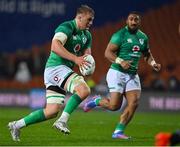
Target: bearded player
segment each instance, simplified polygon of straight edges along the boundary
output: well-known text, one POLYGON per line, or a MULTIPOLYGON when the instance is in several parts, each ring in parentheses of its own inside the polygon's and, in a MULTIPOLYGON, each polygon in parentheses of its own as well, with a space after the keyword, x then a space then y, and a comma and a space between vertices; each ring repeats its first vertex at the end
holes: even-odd
POLYGON ((127 105, 120 116, 120 119, 116 126, 111 138, 127 139, 131 138, 124 134, 125 129, 131 120, 138 106, 140 96, 141 92, 141 86, 139 77, 137 73, 139 61, 142 54, 145 60, 154 70, 159 71, 162 66, 156 62, 153 57, 149 48, 148 39, 147 35, 139 29, 141 21, 140 15, 135 12, 131 12, 128 16, 126 21, 127 25, 119 30, 113 34, 109 43, 105 51, 105 57, 112 63, 107 73, 106 79, 110 93, 110 98, 104 98, 100 95, 93 98, 84 105, 84 111, 86 112, 98 106, 109 110, 114 111, 118 110, 121 106, 123 98, 122 96, 124 95, 127 101, 127 105))

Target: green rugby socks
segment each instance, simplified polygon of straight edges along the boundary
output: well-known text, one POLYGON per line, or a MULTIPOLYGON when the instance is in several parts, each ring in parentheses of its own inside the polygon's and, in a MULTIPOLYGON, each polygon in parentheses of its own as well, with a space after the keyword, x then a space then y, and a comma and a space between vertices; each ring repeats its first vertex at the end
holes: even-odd
POLYGON ((66 113, 71 114, 78 106, 82 101, 78 95, 76 94, 75 94, 71 96, 67 102, 65 108, 64 107, 64 112, 68 112, 66 113))
POLYGON ((30 125, 31 124, 38 123, 36 122, 41 122, 46 120, 43 109, 39 109, 41 110, 37 110, 29 114, 28 116, 24 117, 24 119, 26 126, 30 125))
POLYGON ((60 121, 65 122, 65 124, 68 120, 70 115, 78 106, 82 101, 78 95, 76 94, 75 94, 71 96, 67 102, 63 112, 59 119, 57 120, 60 121))
POLYGON ((120 131, 120 132, 124 132, 125 128, 125 125, 121 123, 118 123, 116 126, 114 133, 116 133, 120 131))

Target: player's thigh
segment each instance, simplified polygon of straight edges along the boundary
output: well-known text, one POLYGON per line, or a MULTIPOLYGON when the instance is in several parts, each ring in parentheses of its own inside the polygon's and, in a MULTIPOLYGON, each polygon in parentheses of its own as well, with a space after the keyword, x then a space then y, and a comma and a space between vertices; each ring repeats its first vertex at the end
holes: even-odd
POLYGON ((123 99, 123 95, 121 93, 117 92, 111 92, 110 95, 110 104, 112 107, 119 108, 121 107, 123 99))
POLYGON ((84 82, 78 85, 74 88, 76 94, 77 93, 80 97, 82 99, 84 99, 89 96, 90 92, 91 92, 89 86, 84 82))
POLYGON ((60 110, 60 109, 64 103, 65 96, 65 92, 57 86, 51 86, 47 88, 46 93, 46 105, 44 110, 46 118, 49 118, 55 115, 56 116, 60 110))
POLYGON ((46 118, 51 118, 52 116, 56 116, 62 107, 62 105, 55 103, 47 103, 45 109, 44 108, 44 113, 46 118))
POLYGON ((129 91, 125 93, 126 98, 128 103, 128 105, 132 105, 133 107, 133 105, 137 106, 139 103, 140 96, 141 94, 141 90, 131 90, 133 91, 129 91))

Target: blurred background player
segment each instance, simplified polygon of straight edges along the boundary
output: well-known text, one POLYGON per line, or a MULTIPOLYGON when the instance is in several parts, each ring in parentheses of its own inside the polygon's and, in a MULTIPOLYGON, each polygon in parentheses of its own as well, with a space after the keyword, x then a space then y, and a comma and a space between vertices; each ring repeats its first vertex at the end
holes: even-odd
POLYGON ((160 71, 161 65, 156 63, 150 51, 148 41, 148 36, 139 29, 141 21, 139 14, 135 12, 131 12, 128 16, 126 21, 127 25, 113 34, 105 52, 105 57, 112 63, 106 78, 108 86, 110 93, 110 99, 106 98, 102 98, 101 96, 96 96, 84 105, 84 111, 86 112, 97 106, 100 106, 104 108, 109 110, 114 111, 118 110, 121 106, 124 95, 127 101, 127 104, 121 115, 118 123, 113 134, 112 133, 112 138, 128 139, 131 137, 126 136, 124 133, 125 128, 131 120, 138 105, 141 92, 141 86, 138 74, 137 73, 138 65, 141 55, 143 54, 145 59, 152 68, 156 71, 160 71))
POLYGON ((180 130, 178 130, 172 133, 168 132, 159 132, 159 133, 155 135, 155 146, 175 146, 180 145, 180 130))
POLYGON ((69 99, 60 118, 53 124, 53 126, 64 133, 69 134, 70 132, 67 126, 67 122, 71 113, 75 110, 80 103, 90 94, 90 89, 84 80, 83 76, 80 76, 73 71, 73 68, 75 64, 80 67, 84 65, 89 65, 84 59, 85 54, 91 54, 91 48, 92 38, 90 33, 88 30, 93 23, 94 15, 94 10, 86 5, 81 5, 77 10, 76 16, 74 20, 67 21, 59 25, 57 29, 55 30, 55 34, 52 40, 51 48, 51 52, 47 62, 44 74, 44 79, 46 87, 46 104, 45 108, 35 111, 21 119, 16 121, 10 122, 8 126, 10 130, 13 141, 20 141, 20 129, 24 127, 29 125, 47 120, 56 117, 62 105, 63 105, 66 94, 67 91, 73 94, 69 99))

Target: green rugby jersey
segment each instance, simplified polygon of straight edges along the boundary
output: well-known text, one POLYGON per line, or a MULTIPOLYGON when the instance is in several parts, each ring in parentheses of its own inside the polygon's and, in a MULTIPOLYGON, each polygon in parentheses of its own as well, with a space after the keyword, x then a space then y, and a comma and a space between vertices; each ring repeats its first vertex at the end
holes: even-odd
MULTIPOLYGON (((84 50, 88 48, 91 48, 92 41, 92 37, 89 31, 87 30, 81 30, 77 29, 77 26, 75 20, 70 20, 72 21, 67 21, 61 24, 56 28, 55 33, 61 32, 67 35, 67 40, 64 46, 68 51, 75 55, 79 56, 83 55, 84 50)), ((52 50, 46 64, 46 68, 48 67, 61 65, 65 65, 71 68, 73 68, 75 64, 75 63, 71 61, 61 57, 54 52, 52 50)))
POLYGON ((130 64, 132 65, 129 69, 125 70, 118 64, 117 63, 113 63, 111 64, 111 68, 119 71, 131 74, 136 74, 137 72, 139 60, 140 60, 142 53, 147 52, 149 48, 148 39, 147 35, 141 31, 139 30, 135 33, 134 34, 129 32, 128 29, 128 27, 126 26, 113 34, 109 43, 116 44, 119 48, 117 52, 117 57, 119 57, 125 60, 130 60, 134 61, 130 64))

